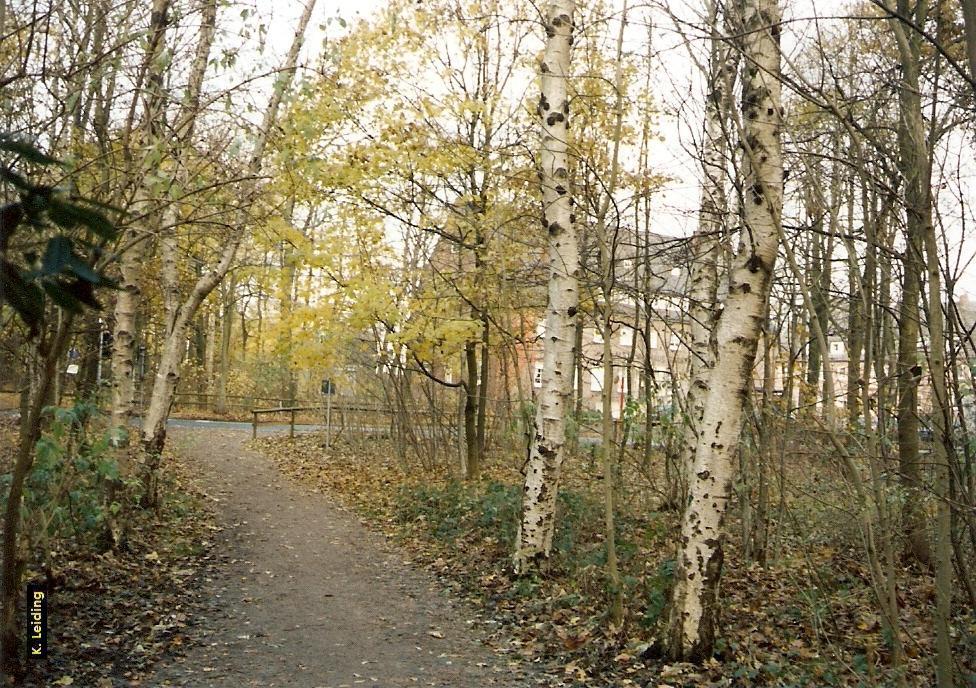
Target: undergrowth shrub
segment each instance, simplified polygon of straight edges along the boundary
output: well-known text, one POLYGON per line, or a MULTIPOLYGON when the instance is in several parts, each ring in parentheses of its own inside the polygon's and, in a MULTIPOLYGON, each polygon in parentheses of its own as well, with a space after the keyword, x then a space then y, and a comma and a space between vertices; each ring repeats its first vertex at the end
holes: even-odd
MULTIPOLYGON (((490 538, 507 551, 514 547, 521 507, 522 492, 519 486, 494 481, 478 484, 452 483, 411 485, 401 488, 395 500, 394 517, 397 522, 418 526, 435 539, 452 543, 463 535, 478 543, 490 538)), ((606 559, 601 534, 602 523, 602 504, 585 494, 568 490, 560 490, 557 500, 556 527, 553 540, 554 562, 560 569, 573 570, 606 559)), ((624 541, 621 546, 625 558, 632 550, 624 541)))
MULTIPOLYGON (((28 550, 36 552, 46 552, 49 544, 68 540, 74 545, 91 544, 102 535, 107 518, 121 509, 120 502, 106 499, 106 495, 113 493, 109 485, 121 480, 118 462, 110 455, 108 433, 98 429, 99 413, 95 405, 88 402, 79 402, 70 408, 50 408, 51 423, 35 445, 35 460, 25 484, 23 504, 24 531, 28 550)), ((9 472, 2 477, 5 486, 9 484, 11 477, 9 472)), ((9 490, 3 489, 4 500, 9 490)))

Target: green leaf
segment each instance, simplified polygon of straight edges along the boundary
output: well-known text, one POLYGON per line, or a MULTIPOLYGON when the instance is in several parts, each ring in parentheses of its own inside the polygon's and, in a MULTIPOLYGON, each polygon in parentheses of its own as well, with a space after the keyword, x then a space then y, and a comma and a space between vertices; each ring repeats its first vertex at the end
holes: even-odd
POLYGON ((45 253, 42 262, 42 270, 45 274, 52 275, 60 273, 70 262, 73 255, 73 244, 70 238, 63 236, 57 236, 50 239, 47 244, 45 253))
POLYGON ((76 255, 72 254, 67 261, 67 265, 68 269, 80 278, 91 283, 99 286, 104 285, 107 281, 104 276, 98 273, 76 255))
POLYGON ((46 165, 61 164, 57 160, 43 153, 32 145, 26 142, 13 139, 6 136, 0 136, 0 150, 11 152, 29 161, 37 164, 46 165))
POLYGON ((102 309, 101 303, 96 298, 94 294, 94 286, 92 283, 80 280, 75 280, 64 287, 71 296, 87 306, 96 310, 102 309))
POLYGON ((10 184, 21 190, 29 192, 33 191, 36 187, 26 180, 27 179, 6 167, 0 166, 0 180, 10 184))
POLYGON ((52 198, 47 212, 51 220, 60 226, 66 228, 83 225, 105 240, 110 240, 115 238, 117 231, 113 223, 100 212, 76 203, 62 201, 56 198, 52 198))
POLYGON ((24 280, 18 268, 7 260, 0 260, 0 301, 6 301, 18 313, 28 326, 33 337, 37 333, 44 314, 44 300, 43 293, 38 286, 24 280))
POLYGON ((83 310, 83 306, 79 301, 67 288, 68 285, 60 281, 56 282, 45 281, 41 284, 44 291, 58 306, 75 314, 80 314, 83 310))
POLYGON ((23 216, 23 209, 20 203, 11 203, 0 208, 0 247, 2 247, 7 239, 18 226, 23 216))
POLYGON ((111 480, 117 480, 120 474, 117 462, 108 458, 101 458, 96 465, 96 469, 99 476, 104 479, 111 480))

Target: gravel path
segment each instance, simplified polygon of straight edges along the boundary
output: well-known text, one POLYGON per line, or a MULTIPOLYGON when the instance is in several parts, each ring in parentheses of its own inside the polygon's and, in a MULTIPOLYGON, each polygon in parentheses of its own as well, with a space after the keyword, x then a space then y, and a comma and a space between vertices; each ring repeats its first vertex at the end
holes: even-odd
POLYGON ((200 687, 290 686, 316 688, 428 686, 463 688, 481 686, 524 686, 539 685, 481 642, 467 605, 450 599, 429 573, 410 567, 382 537, 367 531, 355 516, 335 506, 326 496, 305 491, 280 474, 271 461, 242 447, 247 435, 237 430, 174 430, 170 439, 206 475, 209 495, 215 499, 222 532, 217 542, 225 562, 206 585, 212 600, 205 619, 198 619, 202 642, 189 649, 185 657, 162 664, 150 685, 200 687))

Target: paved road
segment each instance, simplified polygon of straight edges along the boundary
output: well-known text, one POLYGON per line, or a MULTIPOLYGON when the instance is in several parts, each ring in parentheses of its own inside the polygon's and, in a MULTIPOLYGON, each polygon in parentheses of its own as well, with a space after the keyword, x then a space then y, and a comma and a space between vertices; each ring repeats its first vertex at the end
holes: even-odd
MULTIPOLYGON (((167 428, 227 430, 251 431, 253 426, 250 422, 210 420, 180 419, 170 418, 167 424, 167 428)), ((289 424, 285 423, 258 424, 258 435, 265 435, 280 434, 289 430, 289 424)), ((305 433, 323 430, 324 425, 312 424, 295 424, 295 433, 305 433)))

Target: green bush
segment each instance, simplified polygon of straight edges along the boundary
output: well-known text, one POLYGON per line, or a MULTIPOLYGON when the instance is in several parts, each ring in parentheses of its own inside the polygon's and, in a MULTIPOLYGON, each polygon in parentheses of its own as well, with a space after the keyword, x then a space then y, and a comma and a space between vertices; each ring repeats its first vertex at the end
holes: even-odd
POLYGON ((395 505, 395 518, 400 523, 420 522, 425 523, 429 532, 436 538, 452 541, 463 532, 462 521, 466 513, 470 508, 470 500, 460 483, 452 482, 443 486, 433 485, 426 485, 404 488, 398 494, 395 505))
POLYGON ((592 500, 577 492, 565 490, 560 490, 557 500, 556 526, 553 541, 554 550, 561 555, 567 556, 576 549, 581 542, 586 540, 585 534, 595 529, 602 527, 602 506, 592 500))
POLYGON ((645 609, 641 623, 646 628, 655 628, 661 619, 669 599, 674 577, 674 572, 676 564, 676 560, 670 559, 662 562, 658 567, 653 576, 648 577, 646 584, 647 588, 645 609))
POLYGON ((514 547, 521 509, 521 491, 518 487, 493 481, 488 486, 485 492, 478 497, 475 507, 476 521, 478 528, 488 532, 507 547, 514 547))
MULTIPOLYGON (((454 482, 403 487, 395 500, 394 517, 398 523, 414 524, 436 539, 452 542, 462 536, 469 536, 478 541, 491 537, 507 550, 514 547, 521 510, 522 490, 519 486, 494 481, 487 484, 477 485, 454 482)), ((571 570, 605 559, 602 541, 594 548, 582 548, 583 543, 596 540, 602 526, 602 504, 577 492, 563 490, 558 494, 556 524, 553 542, 554 554, 560 565, 571 570)), ((626 557, 633 554, 633 546, 621 542, 621 554, 626 557)))
POLYGON ((47 409, 53 416, 52 424, 36 443, 34 464, 26 482, 23 505, 25 522, 29 527, 32 539, 48 538, 57 539, 66 538, 83 539, 98 532, 110 510, 114 512, 121 508, 117 502, 105 503, 108 483, 120 479, 118 463, 110 455, 107 434, 92 432, 92 424, 98 413, 97 408, 88 402, 80 402, 69 409, 47 409))

